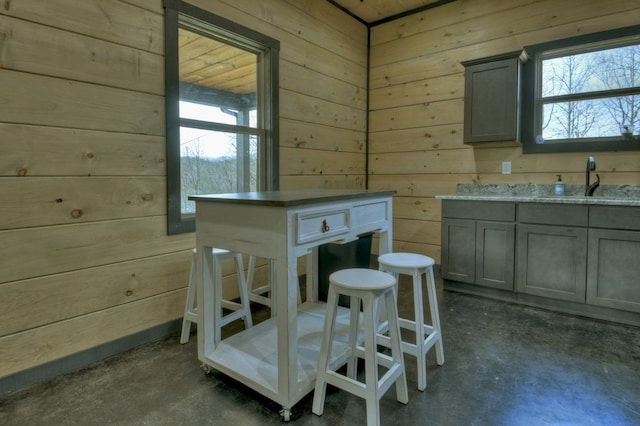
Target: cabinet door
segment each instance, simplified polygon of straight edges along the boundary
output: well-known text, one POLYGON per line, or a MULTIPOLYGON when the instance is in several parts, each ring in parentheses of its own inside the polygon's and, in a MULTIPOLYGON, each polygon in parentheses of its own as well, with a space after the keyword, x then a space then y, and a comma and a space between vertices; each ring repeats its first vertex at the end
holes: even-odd
POLYGON ((516 286, 518 292, 576 302, 585 302, 587 246, 587 229, 574 227, 520 224, 517 230, 517 263, 516 286))
POLYGON ((465 95, 464 132, 463 143, 469 143, 504 141, 517 141, 519 137, 519 104, 518 89, 520 65, 518 57, 484 63, 468 65, 465 70, 465 95))
POLYGON ((513 290, 514 284, 514 263, 515 241, 515 224, 498 222, 478 221, 476 225, 476 284, 504 290, 513 290))
POLYGON ((442 275, 445 279, 470 283, 474 283, 475 279, 475 221, 466 219, 450 219, 444 218, 442 221, 442 253, 441 257, 442 275))
POLYGON ((588 265, 587 294, 586 303, 612 308, 640 312, 640 232, 598 229, 590 229, 589 234, 588 265))

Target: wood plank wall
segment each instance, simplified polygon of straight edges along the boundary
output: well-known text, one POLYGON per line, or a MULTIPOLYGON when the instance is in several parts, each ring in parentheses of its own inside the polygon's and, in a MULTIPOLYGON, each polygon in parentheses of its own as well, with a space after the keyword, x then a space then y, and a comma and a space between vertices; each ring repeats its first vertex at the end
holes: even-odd
MULTIPOLYGON (((0 379, 182 317, 194 234, 167 236, 164 94, 164 29, 162 0, 6 0, 0 8, 0 298, 0 379)), ((280 40, 280 136, 281 188, 363 188, 365 179, 367 28, 325 1, 309 0, 194 0, 192 4, 280 40)))
MULTIPOLYGON (((369 152, 369 187, 373 189, 397 189, 398 195, 394 200, 394 249, 419 252, 433 257, 440 263, 440 202, 433 197, 439 194, 455 194, 457 183, 554 183, 556 174, 562 174, 564 182, 583 185, 585 165, 589 153, 523 155, 521 147, 502 145, 485 148, 463 145, 464 68, 459 62, 515 51, 528 45, 637 24, 640 20, 640 4, 634 0, 565 0, 560 2, 553 0, 471 0, 454 2, 373 27, 371 33, 369 152), (501 175, 502 161, 512 161, 512 175, 501 175)), ((640 151, 594 153, 603 184, 640 184, 640 151)))

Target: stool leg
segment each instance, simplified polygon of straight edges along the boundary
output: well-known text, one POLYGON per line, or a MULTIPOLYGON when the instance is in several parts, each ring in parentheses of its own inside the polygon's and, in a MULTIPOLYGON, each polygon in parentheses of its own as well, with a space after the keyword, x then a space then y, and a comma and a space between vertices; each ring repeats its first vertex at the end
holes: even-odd
POLYGON ((377 325, 374 317, 377 317, 378 307, 378 299, 368 295, 363 298, 364 338, 365 380, 366 391, 365 394, 367 418, 367 425, 380 425, 378 386, 377 350, 376 335, 376 331, 377 325))
POLYGON ((418 371, 418 388, 421 392, 425 390, 427 383, 426 358, 425 335, 423 302, 422 281, 422 272, 417 270, 412 273, 414 300, 415 332, 417 371, 418 371))
POLYGON ((247 281, 245 278, 245 272, 243 263, 242 254, 238 253, 234 256, 235 258, 237 276, 237 280, 239 288, 240 303, 242 307, 245 329, 252 327, 252 319, 250 306, 250 302, 248 294, 248 288, 247 281))
POLYGON ((358 333, 359 323, 360 299, 356 297, 350 297, 350 319, 349 346, 352 351, 349 358, 347 366, 347 377, 351 378, 355 380, 357 373, 357 367, 358 355, 356 350, 358 333))
POLYGON ((195 314, 196 304, 195 305, 196 289, 196 255, 194 251, 192 256, 192 260, 189 281, 184 313, 180 341, 181 345, 189 341, 191 325, 190 314, 195 314))
POLYGON ((397 306, 397 300, 394 293, 390 292, 385 295, 384 299, 389 319, 389 335, 391 343, 391 350, 393 362, 400 365, 401 374, 395 382, 396 390, 396 396, 398 401, 404 404, 408 404, 408 391, 403 353, 401 346, 400 323, 399 325, 397 306))
POLYGON ((327 298, 327 309, 324 324, 324 330, 321 341, 320 352, 317 375, 312 408, 312 412, 319 416, 323 414, 327 382, 326 378, 330 360, 333 342, 333 333, 338 303, 336 294, 330 285, 327 298))
POLYGON ((436 356, 438 365, 443 365, 445 361, 441 329, 440 323, 436 289, 435 286, 435 281, 432 267, 426 272, 427 278, 427 289, 429 300, 433 331, 439 336, 436 345, 436 356))

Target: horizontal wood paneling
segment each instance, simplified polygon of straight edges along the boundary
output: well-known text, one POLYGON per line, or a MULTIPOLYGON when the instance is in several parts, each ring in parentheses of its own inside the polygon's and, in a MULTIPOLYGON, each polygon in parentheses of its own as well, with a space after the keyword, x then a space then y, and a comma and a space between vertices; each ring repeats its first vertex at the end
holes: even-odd
POLYGON ((281 148, 311 149, 314 150, 327 150, 335 153, 340 152, 352 152, 364 154, 366 145, 365 134, 361 131, 347 129, 343 129, 330 126, 283 118, 281 119, 280 144, 281 148))
POLYGON ((0 176, 118 176, 135 175, 166 176, 166 150, 163 137, 144 135, 52 127, 0 123, 0 176))
POLYGON ((411 174, 434 173, 476 173, 480 165, 474 162, 474 150, 429 150, 431 151, 392 153, 384 153, 371 155, 370 160, 370 172, 372 175, 387 174, 411 174))
POLYGON ((307 121, 312 123, 335 127, 341 129, 356 130, 364 132, 366 128, 366 111, 324 100, 285 90, 282 90, 280 94, 280 111, 281 117, 301 121, 307 121))
POLYGON ((385 86, 370 91, 370 110, 377 110, 415 104, 423 104, 438 101, 464 97, 464 73, 457 73, 434 78, 427 81, 422 80, 409 82, 402 84, 391 86, 385 86))
MULTIPOLYGON (((72 32, 91 36, 97 39, 110 41, 163 55, 164 51, 164 20, 163 16, 117 0, 86 1, 66 0, 27 1, 7 0, 0 9, 0 14, 16 17, 27 21, 31 21, 72 32)), ((146 3, 158 5, 160 0, 150 0, 146 3)))
POLYGON ((440 240, 441 227, 440 222, 423 220, 402 219, 394 218, 393 227, 394 240, 408 242, 423 244, 428 244, 437 245, 440 240))
POLYGON ((281 176, 280 181, 280 189, 283 190, 320 189, 365 189, 365 177, 361 174, 355 175, 317 175, 295 176, 281 176))
POLYGON ((6 70, 2 70, 0 81, 0 116, 4 122, 99 130, 139 134, 164 135, 164 97, 85 83, 6 70))
POLYGON ((462 123, 451 124, 439 125, 376 132, 369 135, 369 153, 373 154, 430 150, 459 149, 467 148, 471 150, 471 146, 462 146, 463 127, 462 123))
POLYGON ((0 206, 0 230, 28 227, 87 222, 164 215, 166 211, 166 177, 61 177, 57 178, 41 177, 0 178, 0 191, 3 195, 3 202, 0 206))
POLYGON ((293 63, 288 63, 287 66, 282 67, 280 74, 280 88, 286 90, 326 100, 335 103, 364 111, 366 110, 366 90, 361 87, 334 78, 293 63))
POLYGON ((419 197, 396 197, 393 201, 393 211, 394 218, 399 219, 427 220, 432 221, 441 221, 441 201, 433 198, 419 197))
POLYGON ((0 239, 4 242, 0 247, 0 283, 42 276, 96 266, 153 256, 182 250, 195 245, 194 234, 183 234, 169 237, 166 232, 166 216, 152 216, 143 218, 93 222, 79 224, 15 229, 0 231, 0 239))
POLYGON ((183 313, 186 290, 181 289, 85 315, 61 322, 57 322, 0 338, 0 357, 3 361, 0 365, 0 377, 54 360, 110 342, 124 336, 131 335, 181 317, 183 313))
POLYGON ((0 285, 0 336, 17 332, 124 304, 171 291, 185 288, 189 278, 189 267, 192 255, 190 250, 169 254, 56 274, 0 285))
POLYGON ((319 151, 295 149, 284 148, 280 150, 280 174, 283 176, 290 175, 294 176, 309 175, 333 175, 358 174, 363 175, 365 172, 365 160, 361 154, 357 153, 342 153, 339 155, 334 151, 319 151))
POLYGON ((459 117, 463 114, 464 108, 464 101, 462 97, 454 99, 410 105, 389 109, 371 111, 369 128, 370 132, 406 129, 408 128, 452 124, 458 124, 460 121, 459 117))
POLYGON ((47 26, 0 15, 0 32, 3 36, 2 62, 3 68, 59 77, 155 94, 164 96, 164 57, 160 55, 70 32, 47 26), (64 62, 59 60, 64 57, 64 62))
POLYGON ((328 5, 318 5, 318 0, 284 0, 290 5, 305 13, 312 15, 319 22, 330 27, 332 31, 340 34, 344 37, 350 38, 356 42, 355 50, 359 50, 360 43, 367 38, 368 31, 366 26, 354 23, 356 19, 335 7, 325 7, 328 5))

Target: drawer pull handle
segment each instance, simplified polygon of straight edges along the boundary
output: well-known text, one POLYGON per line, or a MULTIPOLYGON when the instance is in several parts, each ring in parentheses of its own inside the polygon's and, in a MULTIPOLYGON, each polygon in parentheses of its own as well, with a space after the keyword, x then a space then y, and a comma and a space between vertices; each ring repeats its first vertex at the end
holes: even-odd
POLYGON ((329 225, 327 223, 326 218, 324 221, 323 219, 321 231, 324 233, 329 231, 330 229, 329 225))

